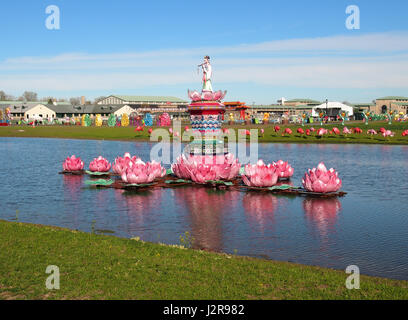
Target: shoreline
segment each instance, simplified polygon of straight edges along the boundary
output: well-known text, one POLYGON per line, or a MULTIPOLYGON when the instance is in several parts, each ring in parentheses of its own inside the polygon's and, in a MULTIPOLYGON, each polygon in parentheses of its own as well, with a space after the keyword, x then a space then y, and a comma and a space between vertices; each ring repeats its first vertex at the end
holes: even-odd
MULTIPOLYGON (((286 143, 309 144, 344 144, 367 145, 408 145, 408 138, 401 135, 404 130, 408 129, 408 123, 397 123, 390 125, 381 122, 377 122, 367 126, 359 126, 365 129, 373 128, 377 130, 382 126, 395 132, 395 136, 390 138, 385 138, 380 135, 370 136, 365 133, 361 134, 342 135, 329 135, 319 138, 314 135, 310 136, 302 135, 295 132, 301 125, 289 125, 281 126, 281 131, 285 128, 289 128, 293 131, 293 135, 288 135, 282 136, 281 132, 275 133, 272 126, 252 125, 247 127, 237 126, 227 127, 231 130, 246 129, 264 129, 265 131, 262 137, 258 132, 258 143, 286 143)), ((125 141, 134 142, 150 142, 155 143, 155 141, 150 141, 150 136, 146 130, 139 133, 135 132, 133 127, 92 127, 70 126, 39 126, 35 127, 25 126, 0 127, 0 137, 31 138, 49 138, 64 139, 87 140, 125 141)), ((341 127, 341 124, 322 125, 321 127, 329 130, 335 126, 341 127)), ((306 125, 302 129, 306 129, 311 125, 306 125)), ((167 131, 167 127, 159 127, 167 131)), ((350 128, 354 124, 349 124, 350 128)), ((245 141, 249 142, 248 137, 245 141)), ((152 127, 153 130, 158 127, 152 127)), ((183 134, 184 130, 182 130, 181 135, 183 134)), ((186 143, 189 141, 181 141, 186 143)), ((320 126, 315 127, 320 129, 320 126)))
POLYGON ((344 271, 308 265, 190 249, 180 246, 146 242, 136 239, 130 239, 84 232, 58 227, 0 220, 0 258, 3 262, 0 266, 0 299, 207 299, 375 299, 408 299, 408 281, 383 278, 360 275, 360 290, 350 290, 345 287, 345 282, 348 276, 344 271), (61 289, 51 291, 45 288, 44 282, 48 276, 45 272, 47 265, 57 265, 61 270, 61 289))

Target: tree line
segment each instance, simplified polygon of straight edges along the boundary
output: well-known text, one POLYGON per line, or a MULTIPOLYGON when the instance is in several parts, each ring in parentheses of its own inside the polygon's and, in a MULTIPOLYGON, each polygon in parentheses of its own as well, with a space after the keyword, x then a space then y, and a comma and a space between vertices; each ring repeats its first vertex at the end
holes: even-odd
MULTIPOLYGON (((13 95, 7 93, 0 89, 0 101, 10 101, 33 102, 44 102, 48 104, 51 104, 55 102, 64 102, 69 103, 72 105, 81 105, 81 97, 72 97, 67 99, 63 98, 56 98, 51 96, 39 98, 37 93, 32 91, 25 91, 21 96, 17 97, 13 95)), ((106 96, 101 96, 96 98, 92 101, 85 101, 85 104, 90 104, 95 103, 102 99, 106 96)))

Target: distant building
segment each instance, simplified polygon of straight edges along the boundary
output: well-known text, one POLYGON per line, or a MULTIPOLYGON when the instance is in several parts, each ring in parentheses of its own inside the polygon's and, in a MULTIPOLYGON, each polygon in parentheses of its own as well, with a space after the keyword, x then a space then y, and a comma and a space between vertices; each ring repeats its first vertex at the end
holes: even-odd
POLYGON ((300 106, 309 106, 314 107, 312 106, 320 105, 322 102, 310 99, 307 99, 303 98, 301 99, 294 99, 285 101, 284 104, 286 106, 291 106, 295 107, 300 106))
POLYGON ((170 96, 144 96, 122 95, 111 95, 96 102, 99 105, 127 105, 132 108, 139 113, 162 113, 166 112, 174 116, 183 117, 187 117, 187 110, 188 102, 179 98, 170 96))
POLYGON ((321 102, 315 100, 307 99, 297 99, 287 100, 284 98, 278 100, 278 104, 266 105, 256 105, 252 107, 252 112, 256 114, 263 113, 269 113, 272 115, 276 115, 280 116, 284 114, 291 115, 300 115, 305 112, 311 113, 314 106, 321 104, 321 102))
POLYGON ((235 120, 236 119, 244 119, 245 117, 245 113, 246 113, 252 108, 249 106, 247 106, 245 102, 237 101, 233 101, 235 102, 223 102, 223 106, 224 105, 226 109, 226 113, 229 119, 231 113, 235 120))
POLYGON ((375 110, 374 112, 378 114, 390 112, 388 111, 392 110, 398 112, 396 113, 403 112, 404 114, 408 114, 408 97, 396 96, 386 96, 388 97, 384 97, 376 99, 375 110))

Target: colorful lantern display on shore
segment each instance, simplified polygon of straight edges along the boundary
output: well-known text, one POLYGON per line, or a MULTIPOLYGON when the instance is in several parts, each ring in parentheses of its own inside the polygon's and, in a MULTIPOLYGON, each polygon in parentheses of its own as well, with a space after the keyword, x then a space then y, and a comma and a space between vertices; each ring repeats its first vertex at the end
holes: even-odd
POLYGON ((152 126, 153 124, 153 119, 150 113, 146 113, 143 120, 145 126, 152 126))
POLYGON ((171 119, 168 113, 164 113, 162 114, 158 117, 158 121, 157 125, 160 126, 171 126, 171 119))
POLYGON ((114 127, 116 124, 116 115, 112 113, 111 113, 108 119, 108 126, 110 127, 114 127))
POLYGON ((123 127, 127 127, 129 124, 129 118, 127 114, 125 113, 124 113, 121 118, 121 126, 123 127))
POLYGON ((97 114, 95 118, 95 126, 99 127, 102 126, 103 122, 102 119, 101 114, 97 114))
POLYGON ((85 127, 90 126, 91 126, 92 122, 91 118, 90 118, 89 114, 84 114, 86 115, 82 115, 81 121, 81 125, 85 127))

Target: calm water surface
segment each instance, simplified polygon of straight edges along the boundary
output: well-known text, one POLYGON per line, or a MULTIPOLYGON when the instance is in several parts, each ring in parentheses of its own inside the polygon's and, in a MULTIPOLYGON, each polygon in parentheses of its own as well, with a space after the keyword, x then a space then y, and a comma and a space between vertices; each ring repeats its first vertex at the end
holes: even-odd
POLYGON ((1 165, 0 170, 2 181, 0 185, 1 202, 0 219, 13 220, 18 209, 18 221, 65 227, 89 232, 93 229, 108 230, 121 237, 138 237, 146 241, 180 244, 179 237, 187 231, 194 237, 194 247, 320 266, 345 270, 348 265, 358 265, 362 274, 408 280, 408 146, 328 145, 264 144, 259 146, 260 157, 268 162, 279 159, 288 160, 295 169, 293 184, 300 187, 303 172, 322 161, 338 170, 343 181, 343 190, 349 193, 344 198, 332 199, 320 199, 204 189, 185 187, 148 191, 141 193, 130 193, 112 189, 91 189, 84 186, 84 181, 89 177, 60 175, 62 161, 71 154, 80 155, 87 165, 95 156, 102 155, 112 161, 117 156, 129 152, 148 160, 152 144, 145 142, 126 142, 42 139, 0 138, 1 165))

